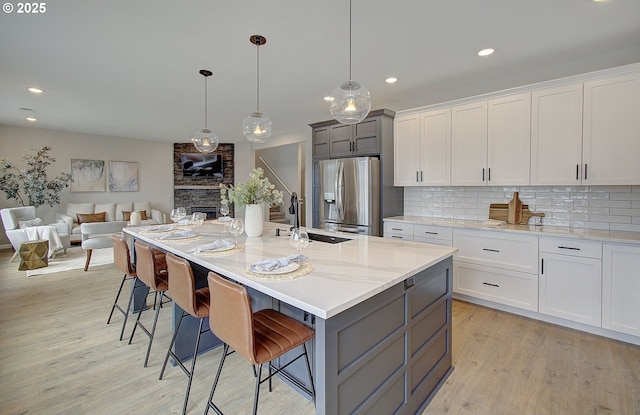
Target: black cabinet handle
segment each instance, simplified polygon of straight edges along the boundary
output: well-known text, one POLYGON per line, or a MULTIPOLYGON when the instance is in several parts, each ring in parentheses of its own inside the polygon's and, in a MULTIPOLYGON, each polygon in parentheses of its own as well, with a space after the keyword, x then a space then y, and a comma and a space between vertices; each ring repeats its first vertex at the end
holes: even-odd
POLYGON ((482 180, 484 183, 485 179, 485 168, 483 168, 482 171, 482 180))
POLYGON ((499 287, 497 288, 501 287, 497 284, 490 283, 484 282, 481 284, 494 287, 499 287))
POLYGON ((433 235, 437 235, 440 233, 436 232, 432 232, 426 231, 423 233, 433 235))
POLYGON ((581 250, 580 248, 572 247, 562 246, 558 246, 559 249, 575 250, 577 251, 581 250))
POLYGON ((492 180, 491 179, 491 170, 492 169, 488 168, 488 181, 492 180))
POLYGON ((496 252, 500 252, 500 251, 495 249, 483 248, 483 251, 496 252))
POLYGON ((421 181, 419 179, 419 173, 420 172, 416 171, 416 182, 417 182, 421 181))
POLYGON ((400 228, 390 228, 393 230, 397 231, 401 231, 404 229, 400 228))
POLYGON ((579 180, 579 164, 577 164, 576 167, 576 180, 579 180))
POLYGON ((541 261, 541 273, 543 276, 544 272, 544 258, 542 258, 541 261))
POLYGON ((420 182, 423 182, 423 171, 420 171, 420 182))
POLYGON ((403 237, 401 236, 391 235, 392 238, 403 239, 403 237))
POLYGON ((588 167, 588 166, 585 162, 584 175, 584 179, 587 180, 588 178, 587 171, 588 167))

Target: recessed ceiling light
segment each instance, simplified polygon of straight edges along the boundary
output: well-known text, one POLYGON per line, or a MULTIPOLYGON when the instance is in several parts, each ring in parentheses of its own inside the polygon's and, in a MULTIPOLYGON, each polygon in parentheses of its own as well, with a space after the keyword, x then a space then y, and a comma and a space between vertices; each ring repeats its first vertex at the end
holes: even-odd
POLYGON ((388 77, 390 78, 385 79, 385 82, 391 84, 395 83, 396 81, 397 83, 397 78, 393 77, 388 77))
POLYGON ((329 102, 334 100, 334 98, 330 96, 325 96, 324 99, 325 101, 329 101, 329 102))
POLYGON ((31 92, 35 94, 41 94, 45 91, 41 89, 36 87, 30 87, 28 88, 27 88, 29 92, 31 92))
POLYGON ((25 119, 30 122, 35 122, 38 120, 34 117, 26 117, 25 119))
POLYGON ((486 56, 490 55, 494 53, 494 49, 490 48, 488 48, 486 49, 480 50, 478 53, 479 56, 486 56))

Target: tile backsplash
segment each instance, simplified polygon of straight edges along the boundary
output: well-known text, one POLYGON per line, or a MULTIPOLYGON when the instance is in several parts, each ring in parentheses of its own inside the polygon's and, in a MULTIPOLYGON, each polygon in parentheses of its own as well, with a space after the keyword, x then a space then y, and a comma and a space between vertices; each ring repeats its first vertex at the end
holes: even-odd
MULTIPOLYGON (((640 186, 523 186, 497 187, 404 187, 404 215, 411 216, 453 219, 480 220, 488 219, 490 203, 506 203, 513 198, 513 192, 519 192, 519 197, 523 204, 529 205, 529 211, 546 213, 541 223, 546 226, 555 226, 640 232, 640 186)), ((536 223, 540 218, 532 217, 529 223, 536 223)))

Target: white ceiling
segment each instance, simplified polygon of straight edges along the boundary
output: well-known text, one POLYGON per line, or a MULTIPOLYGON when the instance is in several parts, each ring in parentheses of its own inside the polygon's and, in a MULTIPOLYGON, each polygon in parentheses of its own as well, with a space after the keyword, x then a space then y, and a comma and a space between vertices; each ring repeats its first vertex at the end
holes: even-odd
MULTIPOLYGON (((309 123, 330 119, 327 103, 321 99, 349 77, 349 0, 280 0, 268 1, 196 0, 184 1, 120 0, 58 0, 47 2, 44 15, 0 13, 0 124, 184 143, 204 124, 204 81, 198 70, 209 69, 215 74, 209 80, 209 125, 225 143, 244 140, 240 130, 243 117, 256 109, 256 47, 248 41, 251 34, 265 35, 268 43, 260 48, 261 110, 273 119, 274 137, 309 136, 309 123), (38 122, 27 123, 22 107, 32 108, 38 122), (35 97, 25 89, 37 85, 47 92, 35 97)), ((371 91, 373 108, 389 108, 395 111, 640 61, 640 0, 612 0, 597 2, 590 0, 353 0, 353 77, 371 91), (493 56, 481 58, 475 53, 486 46, 497 49, 493 56), (383 82, 389 76, 399 77, 395 86, 383 82)))

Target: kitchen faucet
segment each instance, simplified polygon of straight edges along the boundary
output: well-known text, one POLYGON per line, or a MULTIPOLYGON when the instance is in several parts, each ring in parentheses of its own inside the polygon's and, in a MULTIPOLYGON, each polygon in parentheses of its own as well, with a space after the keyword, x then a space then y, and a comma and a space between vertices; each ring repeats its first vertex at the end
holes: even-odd
POLYGON ((300 227, 299 220, 299 205, 298 198, 296 192, 292 192, 291 197, 289 211, 290 214, 294 215, 294 223, 290 228, 291 231, 295 228, 299 228, 300 227))

